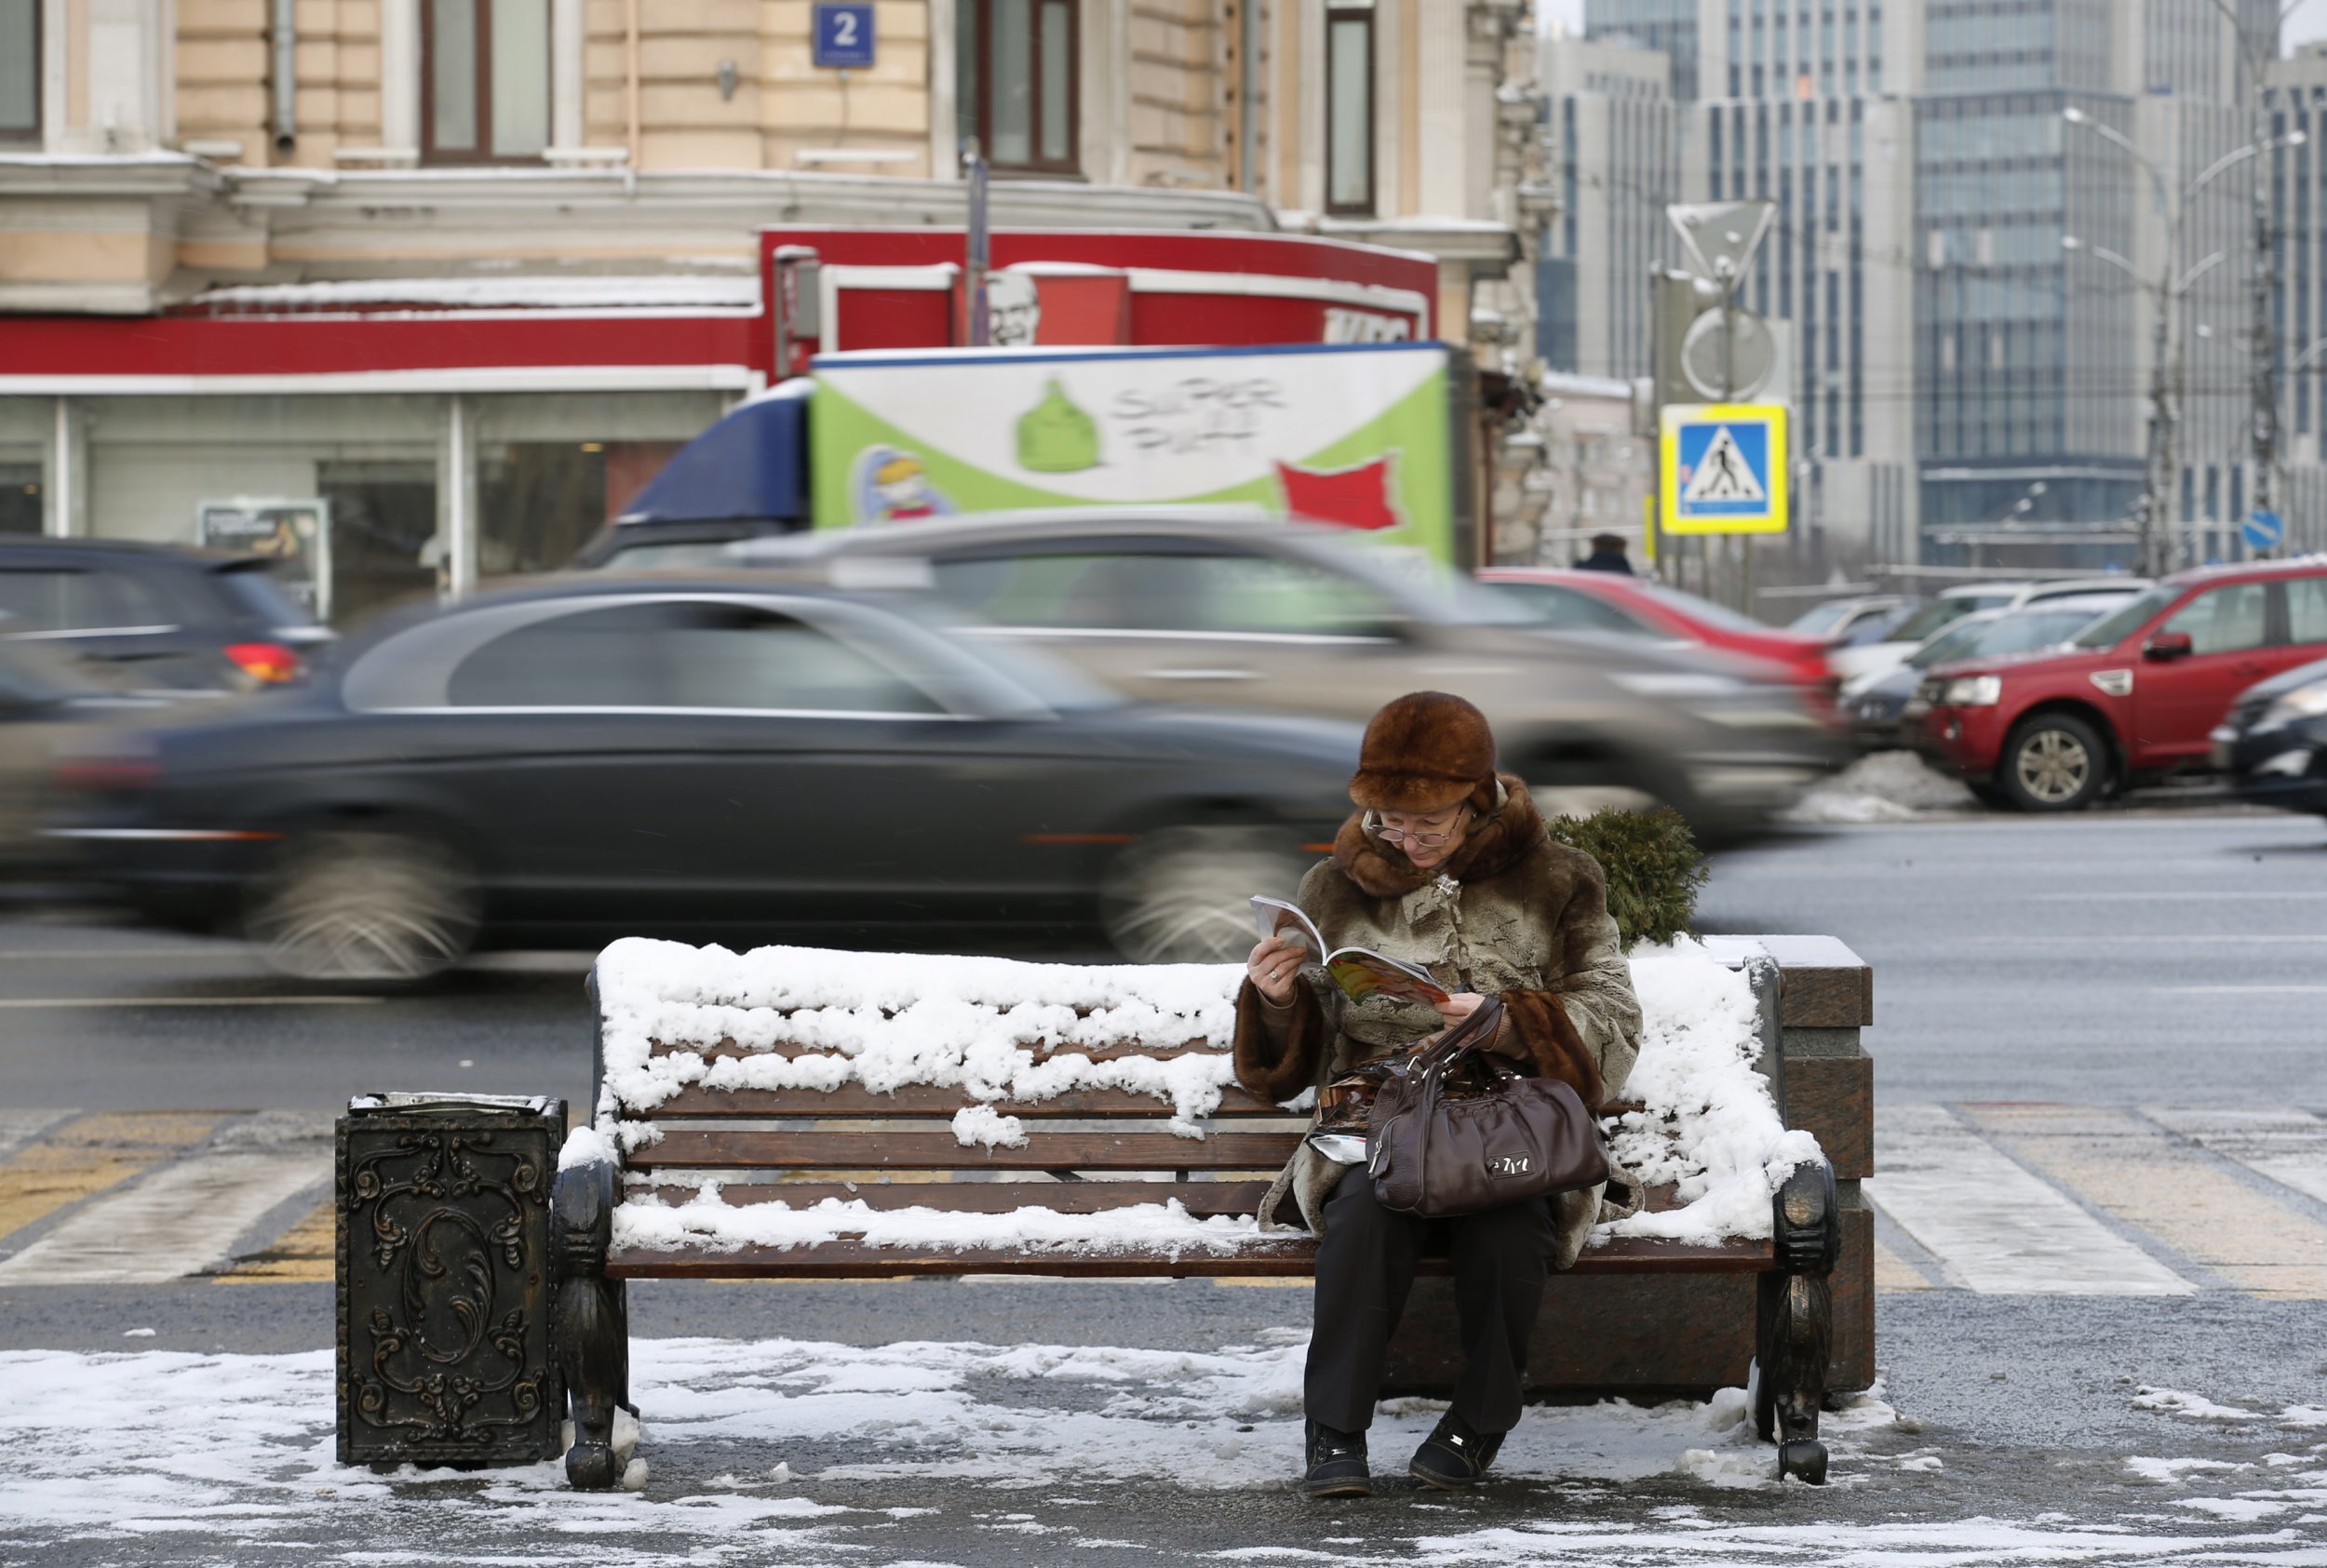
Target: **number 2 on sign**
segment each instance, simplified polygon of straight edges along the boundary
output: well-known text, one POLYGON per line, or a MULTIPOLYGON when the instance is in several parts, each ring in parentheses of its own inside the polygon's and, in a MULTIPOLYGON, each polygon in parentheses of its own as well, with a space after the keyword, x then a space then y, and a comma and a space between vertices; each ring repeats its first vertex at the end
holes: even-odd
POLYGON ((857 42, 857 14, 852 11, 843 10, 837 13, 834 18, 834 44, 840 48, 854 48, 857 42))

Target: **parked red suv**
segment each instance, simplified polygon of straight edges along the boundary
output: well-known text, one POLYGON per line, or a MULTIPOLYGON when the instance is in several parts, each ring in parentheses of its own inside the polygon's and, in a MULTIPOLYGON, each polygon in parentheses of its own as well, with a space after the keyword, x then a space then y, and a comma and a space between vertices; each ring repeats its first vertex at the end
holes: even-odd
POLYGON ((2126 782, 2210 765, 2210 733, 2240 692, 2273 674, 2327 655, 2327 556, 2196 570, 2165 579, 2089 627, 2064 650, 1961 663, 1936 668, 1922 682, 1902 720, 1924 755, 1966 779, 1984 798, 2034 811, 2077 811, 2126 782))

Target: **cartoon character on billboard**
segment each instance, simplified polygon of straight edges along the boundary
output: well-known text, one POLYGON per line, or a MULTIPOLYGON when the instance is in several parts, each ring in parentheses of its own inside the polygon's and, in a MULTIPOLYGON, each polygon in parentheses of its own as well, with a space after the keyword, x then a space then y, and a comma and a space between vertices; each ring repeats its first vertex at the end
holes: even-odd
POLYGON ((887 445, 875 445, 865 449, 856 460, 851 487, 857 520, 875 523, 908 521, 952 515, 956 510, 952 502, 929 480, 920 457, 887 445))
POLYGON ((1037 342, 1042 314, 1040 292, 1036 278, 1025 273, 1002 271, 989 274, 987 283, 989 341, 992 346, 1003 348, 1033 347, 1037 342))

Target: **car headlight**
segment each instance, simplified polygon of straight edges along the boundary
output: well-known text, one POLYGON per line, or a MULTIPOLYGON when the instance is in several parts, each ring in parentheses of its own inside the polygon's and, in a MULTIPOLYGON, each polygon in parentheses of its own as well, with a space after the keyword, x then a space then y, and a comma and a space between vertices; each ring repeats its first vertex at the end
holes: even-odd
POLYGON ((1987 675, 1956 678, 1946 682, 1942 701, 1946 706, 1984 706, 1997 704, 2000 701, 2001 682, 1999 676, 1987 675))
POLYGON ((2327 681, 2320 681, 2299 687, 2273 701, 2266 709, 2255 726, 2257 731, 2279 728, 2300 719, 2327 716, 2327 681))

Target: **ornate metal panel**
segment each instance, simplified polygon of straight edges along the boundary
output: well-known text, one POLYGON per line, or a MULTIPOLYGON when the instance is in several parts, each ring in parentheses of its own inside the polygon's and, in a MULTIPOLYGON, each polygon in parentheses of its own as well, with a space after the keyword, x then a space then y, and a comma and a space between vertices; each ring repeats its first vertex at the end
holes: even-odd
POLYGON ((551 1337, 556 1278, 549 1199, 566 1122, 563 1100, 386 1094, 357 1097, 337 1125, 338 1457, 345 1464, 492 1466, 536 1462, 558 1454, 566 1393, 551 1337))

